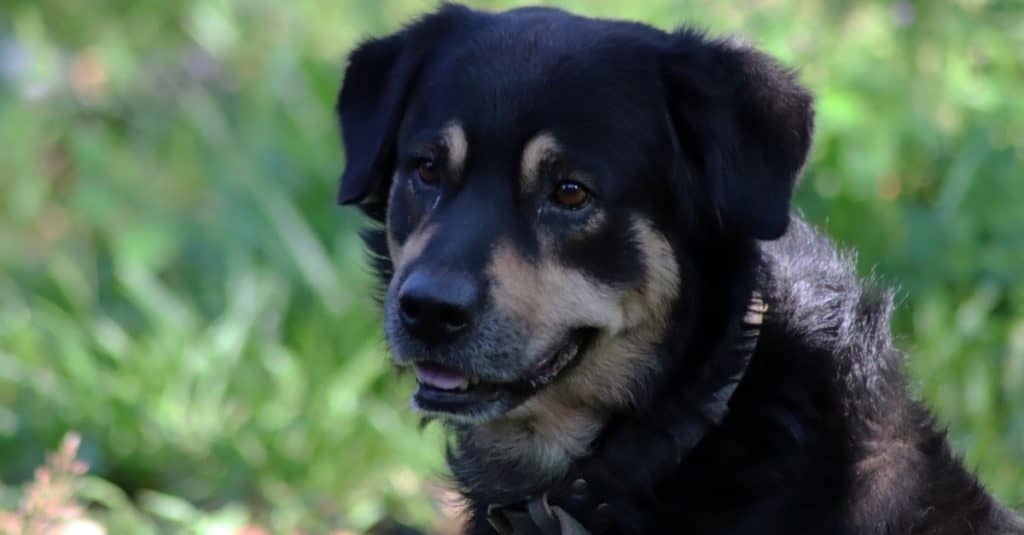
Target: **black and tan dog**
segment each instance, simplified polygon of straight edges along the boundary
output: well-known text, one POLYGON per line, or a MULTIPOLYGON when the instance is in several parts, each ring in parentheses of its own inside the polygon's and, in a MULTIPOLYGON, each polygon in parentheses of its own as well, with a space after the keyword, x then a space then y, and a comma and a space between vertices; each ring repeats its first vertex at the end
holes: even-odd
POLYGON ((685 29, 670 34, 636 23, 588 19, 551 9, 521 9, 493 15, 448 5, 393 35, 365 43, 353 52, 337 105, 348 160, 339 202, 357 205, 385 226, 366 235, 383 282, 386 331, 396 364, 414 369, 419 384, 412 405, 428 417, 442 420, 453 434, 449 463, 472 512, 471 532, 756 533, 1024 533, 1012 514, 993 500, 950 450, 926 409, 908 397, 889 331, 890 295, 856 279, 852 261, 789 212, 791 194, 812 141, 813 99, 784 67, 754 49, 685 29))

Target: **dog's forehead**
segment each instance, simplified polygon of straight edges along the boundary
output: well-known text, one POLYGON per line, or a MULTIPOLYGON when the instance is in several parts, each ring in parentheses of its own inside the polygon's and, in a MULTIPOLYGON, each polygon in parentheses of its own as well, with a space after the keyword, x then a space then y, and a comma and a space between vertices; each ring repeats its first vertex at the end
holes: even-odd
POLYGON ((630 132, 631 125, 640 125, 653 114, 660 90, 654 43, 658 38, 657 30, 618 22, 588 19, 549 9, 528 9, 490 15, 439 45, 425 63, 418 85, 413 90, 409 115, 416 128, 438 127, 458 118, 471 139, 484 140, 486 144, 509 156, 540 130, 555 131, 562 143, 569 145, 604 141, 609 145, 620 145, 611 134, 634 139, 643 132, 630 132))

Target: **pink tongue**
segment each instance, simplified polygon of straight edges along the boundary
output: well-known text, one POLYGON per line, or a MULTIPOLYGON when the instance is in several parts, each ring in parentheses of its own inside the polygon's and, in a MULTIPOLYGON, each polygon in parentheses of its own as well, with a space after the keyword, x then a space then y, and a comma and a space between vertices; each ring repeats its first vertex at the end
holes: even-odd
POLYGON ((418 381, 423 384, 431 387, 443 390, 454 390, 468 385, 468 378, 458 371, 438 365, 429 363, 416 363, 414 367, 418 381))

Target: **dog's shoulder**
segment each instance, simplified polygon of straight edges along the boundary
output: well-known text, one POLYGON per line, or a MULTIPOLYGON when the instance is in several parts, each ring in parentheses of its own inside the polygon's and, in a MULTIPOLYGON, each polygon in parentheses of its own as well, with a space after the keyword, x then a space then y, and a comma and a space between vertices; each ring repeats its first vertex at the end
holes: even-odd
POLYGON ((892 409, 906 406, 908 399, 903 371, 904 355, 894 345, 890 322, 894 305, 894 292, 873 277, 863 278, 857 274, 855 253, 838 247, 825 235, 801 219, 794 217, 786 234, 781 239, 761 244, 765 267, 765 292, 770 304, 770 321, 776 337, 794 346, 802 357, 809 359, 827 359, 820 367, 800 362, 796 365, 830 373, 829 389, 834 391, 843 410, 852 419, 892 418, 892 409))
MULTIPOLYGON (((848 470, 848 510, 843 513, 855 531, 954 533, 1020 533, 1024 529, 1010 513, 992 499, 949 446, 945 431, 938 427, 931 412, 911 396, 903 371, 905 356, 894 344, 890 324, 895 294, 873 277, 861 278, 856 272, 856 256, 835 246, 830 239, 796 217, 783 239, 762 244, 767 275, 766 282, 773 333, 768 335, 784 343, 764 350, 766 360, 773 360, 774 370, 790 370, 793 390, 812 390, 814 399, 829 398, 817 406, 817 415, 845 439, 835 445, 839 460, 835 468, 848 470), (792 366, 780 365, 786 359, 792 366)), ((814 435, 814 424, 788 424, 796 435, 814 435)))

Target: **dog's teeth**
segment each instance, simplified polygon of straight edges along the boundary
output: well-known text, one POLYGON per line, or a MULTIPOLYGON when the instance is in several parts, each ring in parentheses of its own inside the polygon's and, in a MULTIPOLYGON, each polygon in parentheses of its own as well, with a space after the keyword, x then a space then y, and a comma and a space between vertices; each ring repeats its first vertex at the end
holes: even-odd
POLYGON ((558 362, 563 363, 571 358, 575 354, 577 350, 577 345, 573 344, 564 348, 560 353, 558 357, 558 362))

